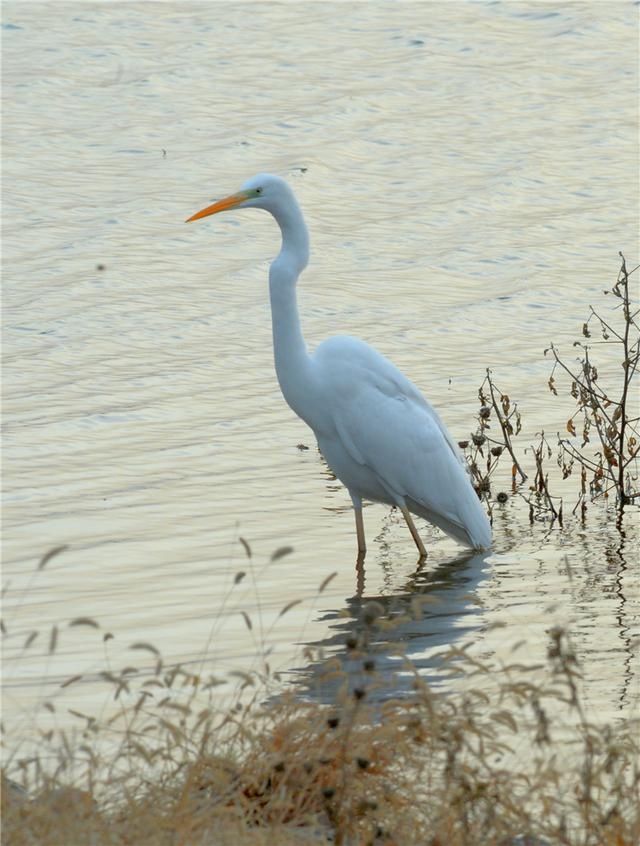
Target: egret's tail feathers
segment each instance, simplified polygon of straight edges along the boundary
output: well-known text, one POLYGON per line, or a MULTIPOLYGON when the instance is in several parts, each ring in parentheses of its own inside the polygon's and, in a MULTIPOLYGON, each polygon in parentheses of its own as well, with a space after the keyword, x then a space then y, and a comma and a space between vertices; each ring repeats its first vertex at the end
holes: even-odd
POLYGON ((441 529, 448 535, 460 543, 468 547, 479 550, 489 549, 492 544, 492 535, 489 520, 479 500, 475 502, 466 503, 464 524, 445 515, 431 511, 428 507, 408 497, 406 501, 408 509, 414 514, 421 517, 441 529))

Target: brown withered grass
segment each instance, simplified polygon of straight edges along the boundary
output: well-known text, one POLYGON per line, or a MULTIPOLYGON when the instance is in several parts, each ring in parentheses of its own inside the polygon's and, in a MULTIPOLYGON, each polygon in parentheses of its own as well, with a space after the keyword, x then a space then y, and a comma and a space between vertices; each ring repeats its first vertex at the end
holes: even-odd
POLYGON ((55 765, 38 757, 12 758, 2 777, 3 845, 77 846, 195 846, 259 844, 353 844, 457 846, 631 846, 640 842, 640 722, 627 721, 611 727, 589 723, 579 700, 579 669, 566 631, 551 630, 547 667, 489 666, 472 659, 465 650, 451 649, 446 658, 460 683, 446 694, 433 690, 407 660, 403 669, 414 677, 412 694, 399 699, 376 670, 375 627, 391 625, 374 602, 363 609, 360 634, 348 640, 344 660, 335 656, 325 661, 324 674, 336 692, 329 705, 306 701, 294 692, 269 697, 269 680, 263 676, 246 676, 243 683, 259 691, 221 713, 210 698, 211 680, 176 667, 167 670, 151 645, 138 644, 157 659, 154 674, 138 678, 129 670, 107 674, 121 705, 117 715, 102 723, 86 716, 74 742, 62 731, 47 738, 48 750, 55 749, 55 765), (358 683, 349 678, 348 668, 358 667, 358 683))

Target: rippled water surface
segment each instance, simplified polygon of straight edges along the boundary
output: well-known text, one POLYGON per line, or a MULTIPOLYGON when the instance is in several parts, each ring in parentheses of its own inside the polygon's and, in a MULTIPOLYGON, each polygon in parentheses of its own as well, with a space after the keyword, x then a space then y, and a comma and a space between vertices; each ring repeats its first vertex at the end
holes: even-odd
MULTIPOLYGON (((207 662, 219 672, 250 667, 266 643, 276 666, 311 680, 297 645, 305 642, 340 651, 349 614, 357 615, 354 527, 347 494, 325 470, 310 432, 280 397, 272 362, 266 267, 278 248, 278 230, 267 215, 241 211, 187 227, 184 218, 261 170, 290 177, 311 227, 312 257, 298 295, 308 345, 343 331, 366 338, 397 363, 435 403, 457 439, 473 430, 477 390, 487 366, 521 404, 526 433, 561 430, 572 409, 545 388, 550 365, 541 352, 553 340, 568 349, 591 304, 616 277, 619 248, 637 260, 637 6, 631 3, 161 4, 4 3, 4 454, 5 716, 17 724, 47 697, 75 709, 103 695, 92 677, 109 660, 120 666, 132 642, 151 641, 172 661, 207 662), (35 572, 43 553, 62 544, 68 547, 35 572), (67 625, 78 616, 95 618, 102 629, 67 625), (59 683, 77 672, 88 681, 62 690, 59 683), (271 552, 287 544, 295 551, 270 562, 271 552), (53 625, 60 628, 54 656, 48 655, 53 625), (334 570, 338 574, 319 597, 316 588, 334 570), (306 600, 280 618, 280 609, 297 598, 306 600), (240 610, 257 622, 250 632, 240 610), (250 574, 234 586, 239 569, 250 574)), ((528 523, 527 509, 516 498, 496 513, 494 554, 468 558, 448 539, 426 529, 432 556, 417 573, 412 541, 396 516, 377 504, 364 511, 370 545, 364 594, 399 608, 419 592, 435 598, 423 620, 402 629, 411 656, 425 673, 438 673, 434 650, 453 640, 499 658, 524 639, 526 658, 541 660, 553 622, 571 627, 585 677, 585 702, 599 718, 633 713, 638 707, 638 526, 630 516, 619 533, 610 515, 595 507, 585 528, 570 522, 563 532, 528 523)))

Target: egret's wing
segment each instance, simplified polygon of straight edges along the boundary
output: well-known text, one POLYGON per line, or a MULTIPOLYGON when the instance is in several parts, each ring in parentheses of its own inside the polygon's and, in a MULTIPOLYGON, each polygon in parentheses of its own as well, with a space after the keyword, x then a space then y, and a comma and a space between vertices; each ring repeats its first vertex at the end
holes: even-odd
POLYGON ((316 350, 318 369, 324 390, 324 405, 331 418, 336 436, 354 461, 368 468, 392 499, 405 504, 463 542, 476 546, 490 546, 490 527, 485 513, 472 486, 461 454, 438 415, 417 389, 394 365, 363 342, 349 338, 331 338, 316 350))
POLYGON ((338 434, 352 458, 375 473, 383 487, 397 497, 412 499, 429 511, 439 514, 454 523, 464 525, 462 515, 458 514, 461 493, 473 492, 465 471, 451 447, 437 420, 426 407, 402 396, 392 397, 373 386, 362 387, 347 400, 333 406, 333 417, 338 434))
POLYGON ((455 494, 463 486, 470 487, 460 454, 437 415, 417 389, 393 364, 366 345, 349 338, 335 338, 319 347, 319 360, 326 396, 326 405, 330 412, 338 436, 352 458, 375 473, 385 489, 399 497, 409 497, 431 509, 437 509, 456 522, 455 494))

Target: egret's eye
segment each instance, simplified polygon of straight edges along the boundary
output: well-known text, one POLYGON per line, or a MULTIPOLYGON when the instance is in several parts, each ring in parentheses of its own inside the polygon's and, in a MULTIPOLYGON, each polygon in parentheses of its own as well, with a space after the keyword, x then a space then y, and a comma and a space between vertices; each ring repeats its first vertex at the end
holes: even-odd
POLYGON ((262 193, 263 190, 262 187, 259 187, 255 189, 255 193, 258 195, 262 193))

